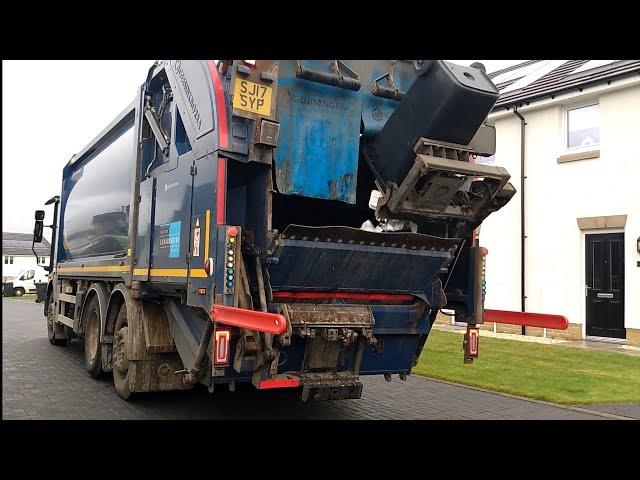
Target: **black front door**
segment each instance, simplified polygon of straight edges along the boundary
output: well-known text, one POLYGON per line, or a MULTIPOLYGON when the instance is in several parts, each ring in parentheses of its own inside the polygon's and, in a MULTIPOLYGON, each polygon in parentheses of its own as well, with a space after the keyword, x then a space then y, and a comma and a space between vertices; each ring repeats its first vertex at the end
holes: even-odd
POLYGON ((586 335, 618 338, 626 338, 626 332, 624 326, 624 233, 613 233, 609 234, 586 234, 586 335))

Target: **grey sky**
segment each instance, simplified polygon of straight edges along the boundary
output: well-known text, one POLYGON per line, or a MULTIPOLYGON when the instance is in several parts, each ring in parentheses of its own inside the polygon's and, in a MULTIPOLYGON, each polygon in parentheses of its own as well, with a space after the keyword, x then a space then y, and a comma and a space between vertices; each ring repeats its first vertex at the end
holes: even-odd
MULTIPOLYGON (((52 196, 60 193, 63 167, 74 153, 78 152, 118 115, 135 97, 137 88, 145 79, 153 60, 103 61, 3 61, 2 112, 2 171, 3 231, 31 232, 33 227, 33 214, 36 209, 46 208, 45 224, 51 223, 53 207, 43 207, 43 203, 52 196)), ((490 72, 521 61, 481 60, 490 72)), ((468 65, 475 60, 451 60, 462 65, 468 65)), ((45 235, 50 238, 49 229, 45 229, 45 235)))

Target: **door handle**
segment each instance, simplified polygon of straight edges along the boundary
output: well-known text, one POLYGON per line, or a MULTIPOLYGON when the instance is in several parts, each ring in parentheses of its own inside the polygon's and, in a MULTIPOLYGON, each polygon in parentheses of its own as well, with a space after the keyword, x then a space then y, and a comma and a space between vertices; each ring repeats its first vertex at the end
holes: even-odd
POLYGON ((605 298, 612 299, 614 296, 614 294, 612 293, 597 293, 597 298, 605 298))

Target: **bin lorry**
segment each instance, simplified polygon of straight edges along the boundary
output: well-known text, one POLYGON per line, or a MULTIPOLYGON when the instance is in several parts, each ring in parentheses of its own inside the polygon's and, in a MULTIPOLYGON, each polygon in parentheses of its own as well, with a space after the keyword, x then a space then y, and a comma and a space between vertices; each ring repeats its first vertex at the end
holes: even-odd
MULTIPOLYGON (((76 337, 84 339, 86 369, 95 378, 112 371, 117 394, 125 400, 137 392, 188 389, 202 383, 211 393, 225 384, 231 390, 244 381, 258 389, 297 388, 303 400, 361 398, 361 375, 407 376, 415 365, 439 310, 447 307, 472 328, 483 321, 483 252, 474 233, 486 217, 506 204, 515 192, 506 169, 474 162, 474 158, 495 153, 495 130, 484 122, 500 94, 482 69, 433 60, 241 60, 201 61, 167 60, 153 63, 133 102, 64 167, 61 192, 46 203, 54 206, 52 251, 45 312, 50 343, 63 346, 76 337)), ((44 210, 37 211, 33 242, 42 238, 44 210)), ((467 336, 466 358, 477 354, 477 336, 467 336)))

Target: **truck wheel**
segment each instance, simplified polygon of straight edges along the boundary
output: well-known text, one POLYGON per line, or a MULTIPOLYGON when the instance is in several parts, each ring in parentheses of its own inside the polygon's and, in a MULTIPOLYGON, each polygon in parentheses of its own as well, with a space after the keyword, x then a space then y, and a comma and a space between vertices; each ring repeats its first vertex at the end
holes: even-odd
POLYGON ((92 378, 99 378, 102 373, 102 365, 100 335, 100 311, 98 299, 94 296, 89 305, 85 315, 84 342, 85 364, 87 370, 92 378))
POLYGON ((129 378, 129 359, 127 354, 128 348, 128 324, 127 319, 126 304, 123 303, 116 319, 114 331, 113 350, 113 372, 114 382, 117 394, 124 400, 128 400, 132 393, 130 389, 129 378))
POLYGON ((25 290, 21 287, 19 287, 14 289, 13 293, 15 297, 20 297, 24 295, 25 294, 25 290))
POLYGON ((49 342, 53 345, 67 345, 67 339, 56 339, 55 335, 54 314, 54 305, 52 301, 48 306, 47 323, 47 329, 49 342))

